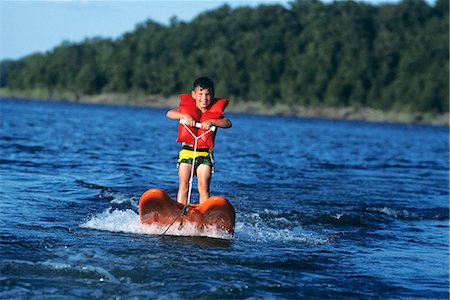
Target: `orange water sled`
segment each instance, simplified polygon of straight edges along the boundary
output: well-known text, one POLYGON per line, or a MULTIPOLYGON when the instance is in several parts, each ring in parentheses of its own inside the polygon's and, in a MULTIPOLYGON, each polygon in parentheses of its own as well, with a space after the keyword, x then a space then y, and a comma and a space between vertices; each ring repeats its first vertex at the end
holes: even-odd
POLYGON ((219 228, 226 231, 231 234, 234 234, 235 218, 235 209, 227 199, 217 196, 212 196, 205 202, 201 204, 190 204, 187 210, 183 215, 181 212, 185 206, 172 199, 165 191, 154 188, 146 191, 141 197, 139 204, 139 212, 141 223, 146 224, 152 224, 168 226, 176 220, 173 226, 177 229, 182 221, 184 225, 188 223, 201 229, 205 229, 213 227, 219 228))

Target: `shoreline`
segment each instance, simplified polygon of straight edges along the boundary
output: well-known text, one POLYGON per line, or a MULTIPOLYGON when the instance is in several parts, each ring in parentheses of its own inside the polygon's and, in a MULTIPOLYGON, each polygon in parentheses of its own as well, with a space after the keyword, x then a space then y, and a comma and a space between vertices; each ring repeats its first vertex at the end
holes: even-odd
MULTIPOLYGON (((253 101, 243 102, 244 101, 235 102, 231 101, 227 108, 228 112, 257 114, 313 118, 318 118, 342 120, 357 121, 391 123, 416 124, 421 124, 443 126, 450 126, 449 119, 449 113, 439 114, 417 112, 413 113, 389 111, 383 111, 367 107, 344 107, 340 108, 324 107, 307 107, 299 105, 276 104, 273 106, 268 106, 262 103, 253 101)), ((178 95, 166 97, 158 95, 148 95, 148 96, 120 94, 102 94, 90 96, 80 96, 69 93, 63 93, 51 96, 45 95, 41 95, 31 92, 13 92, 2 90, 0 93, 0 98, 10 98, 64 102, 101 104, 116 105, 123 105, 139 107, 171 108, 177 107, 179 103, 179 99, 178 95)))

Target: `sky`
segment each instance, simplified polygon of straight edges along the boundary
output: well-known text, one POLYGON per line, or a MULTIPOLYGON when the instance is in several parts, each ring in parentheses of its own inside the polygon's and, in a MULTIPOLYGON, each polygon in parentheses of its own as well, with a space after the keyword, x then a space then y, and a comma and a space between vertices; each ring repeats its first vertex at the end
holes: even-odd
MULTIPOLYGON (((289 0, 208 0, 162 1, 146 0, 123 1, 113 0, 105 1, 97 0, 93 1, 83 0, 32 0, 28 1, 14 0, 0 0, 0 61, 6 59, 19 59, 32 53, 49 51, 61 44, 63 41, 80 42, 87 38, 99 37, 108 38, 117 38, 127 32, 133 31, 136 25, 150 19, 162 24, 167 25, 172 17, 176 16, 178 20, 190 21, 204 11, 214 9, 226 3, 232 7, 243 6, 256 6, 262 4, 275 4, 288 5, 289 0)), ((394 0, 362 0, 367 3, 376 4, 382 2, 398 2, 394 0)), ((333 0, 325 0, 321 2, 330 2, 333 0)))

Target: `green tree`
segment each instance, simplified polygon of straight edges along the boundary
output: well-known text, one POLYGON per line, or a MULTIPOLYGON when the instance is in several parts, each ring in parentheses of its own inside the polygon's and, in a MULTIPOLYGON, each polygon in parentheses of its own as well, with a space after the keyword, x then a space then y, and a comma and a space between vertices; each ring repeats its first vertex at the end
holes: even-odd
POLYGON ((171 95, 188 91, 194 77, 207 76, 215 79, 217 96, 228 96, 240 101, 258 101, 266 105, 281 103, 290 105, 321 106, 366 106, 387 110, 438 112, 448 112, 449 24, 448 0, 438 0, 433 7, 423 0, 404 0, 396 4, 386 3, 378 5, 349 1, 337 1, 327 4, 314 0, 296 0, 286 7, 279 5, 261 5, 255 8, 245 7, 232 8, 226 5, 200 14, 190 22, 182 22, 173 17, 167 27, 150 20, 137 25, 135 29, 115 40, 94 38, 78 43, 65 42, 46 54, 34 54, 17 61, 2 62, 0 85, 15 90, 46 90, 48 94, 69 91, 76 94, 118 93, 171 95))

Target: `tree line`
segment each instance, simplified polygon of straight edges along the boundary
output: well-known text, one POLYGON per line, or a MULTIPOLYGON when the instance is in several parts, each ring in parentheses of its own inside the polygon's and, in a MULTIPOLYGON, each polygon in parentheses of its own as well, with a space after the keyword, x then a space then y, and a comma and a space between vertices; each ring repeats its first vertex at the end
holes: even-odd
POLYGON ((326 4, 316 0, 297 0, 287 5, 261 5, 255 8, 247 7, 232 8, 226 5, 200 14, 190 22, 182 22, 173 17, 167 26, 151 20, 138 24, 134 30, 117 39, 91 38, 79 43, 66 42, 46 53, 36 53, 19 60, 1 62, 0 86, 12 91, 45 91, 50 97, 56 93, 69 92, 79 96, 106 93, 122 93, 132 95, 171 95, 188 91, 193 80, 200 76, 209 76, 216 82, 216 95, 230 97, 237 101, 257 101, 269 106, 276 104, 337 107, 349 106, 413 112, 417 111, 441 113, 448 112, 449 78, 449 5, 447 0, 438 0, 432 5, 422 0, 404 0, 396 4, 388 3, 377 5, 348 1, 340 1, 326 4))

